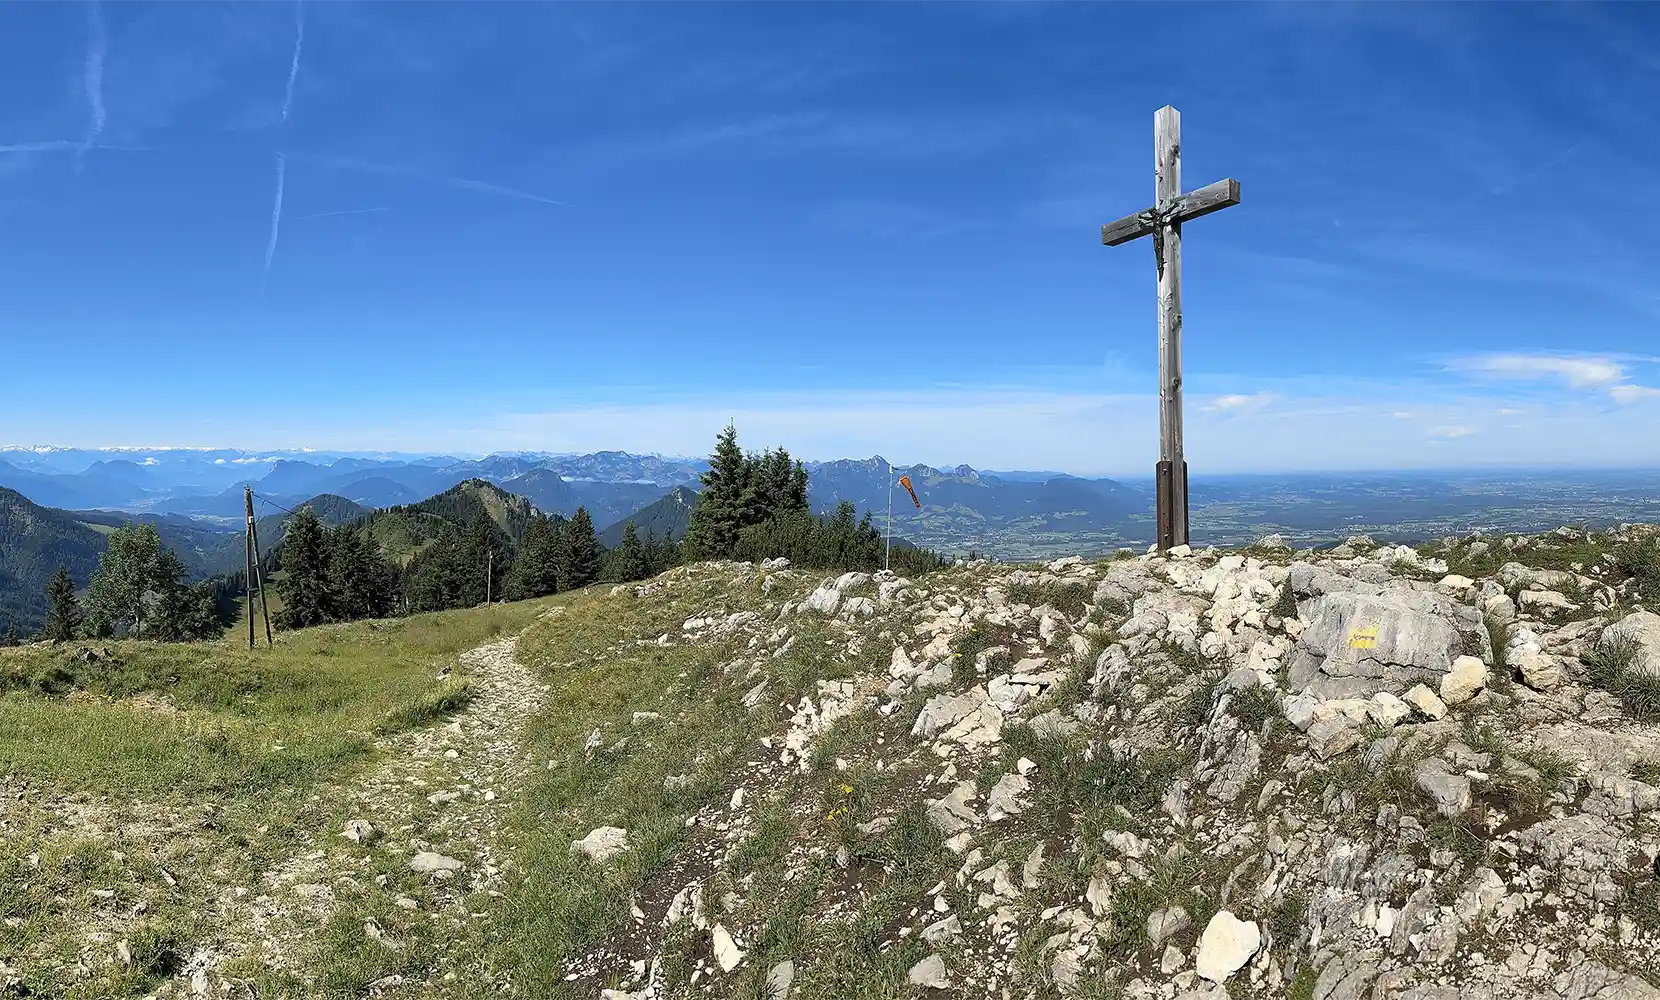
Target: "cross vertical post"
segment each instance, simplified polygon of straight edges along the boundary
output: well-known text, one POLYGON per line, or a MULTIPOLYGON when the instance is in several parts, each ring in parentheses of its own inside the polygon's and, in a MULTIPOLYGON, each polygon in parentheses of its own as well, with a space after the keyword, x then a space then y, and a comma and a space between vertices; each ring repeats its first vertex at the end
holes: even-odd
POLYGON ((1159 458, 1155 482, 1164 488, 1164 496, 1157 497, 1159 551, 1188 543, 1187 480, 1182 431, 1181 327, 1181 222, 1170 213, 1180 195, 1180 114, 1168 105, 1155 113, 1155 211, 1160 215, 1159 230, 1154 234, 1158 277, 1159 458))
POLYGON ((1157 269, 1159 412, 1159 450, 1155 473, 1157 529, 1157 548, 1160 553, 1189 542, 1187 471, 1183 442, 1181 349, 1183 322, 1181 299, 1181 245, 1182 223, 1239 203, 1239 182, 1230 178, 1183 195, 1181 189, 1180 166, 1180 114, 1167 105, 1155 112, 1155 206, 1102 227, 1102 245, 1116 246, 1149 234, 1153 237, 1157 269))

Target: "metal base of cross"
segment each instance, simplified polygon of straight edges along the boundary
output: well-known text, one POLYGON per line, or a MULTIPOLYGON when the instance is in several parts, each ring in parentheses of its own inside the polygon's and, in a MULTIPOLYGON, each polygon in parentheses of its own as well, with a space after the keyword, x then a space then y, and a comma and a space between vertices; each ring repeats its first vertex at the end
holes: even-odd
POLYGON ((1177 545, 1188 544, 1189 535, 1188 506, 1186 502, 1188 495, 1187 464, 1184 459, 1181 466, 1179 483, 1173 481, 1174 464, 1170 461, 1159 461, 1156 465, 1155 479, 1156 484, 1157 550, 1162 553, 1177 545), (1172 516, 1173 503, 1178 491, 1182 501, 1183 516, 1179 527, 1172 516))

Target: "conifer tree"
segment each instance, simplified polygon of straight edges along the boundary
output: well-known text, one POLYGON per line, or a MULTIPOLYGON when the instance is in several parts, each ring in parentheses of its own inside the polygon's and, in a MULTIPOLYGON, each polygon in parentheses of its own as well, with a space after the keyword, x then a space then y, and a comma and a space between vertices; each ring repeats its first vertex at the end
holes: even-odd
POLYGON ((298 629, 332 621, 332 602, 328 587, 328 565, 326 539, 323 527, 309 507, 301 507, 287 523, 280 560, 282 575, 275 583, 284 606, 273 618, 282 629, 298 629))
POLYGON ((591 518, 584 507, 579 507, 562 531, 559 552, 558 573, 561 590, 571 590, 585 586, 597 579, 600 553, 591 518))
POLYGON ((474 606, 488 599, 501 600, 503 582, 511 568, 512 555, 505 537, 492 519, 482 512, 474 518, 468 532, 467 557, 470 567, 472 583, 466 588, 470 599, 462 606, 474 606))
POLYGON ((514 600, 533 598, 555 593, 560 590, 559 571, 560 523, 546 515, 538 513, 528 523, 513 562, 512 570, 504 584, 506 596, 514 600))
POLYGON ((800 459, 794 462, 786 497, 785 510, 789 512, 810 513, 809 488, 809 475, 800 459))
POLYGON ((750 466, 738 445, 735 426, 730 423, 719 435, 709 470, 700 477, 704 488, 692 511, 688 528, 683 544, 689 559, 713 559, 730 557, 743 526, 743 517, 750 466))
POLYGON ((647 556, 648 576, 655 576, 679 564, 681 559, 681 546, 670 536, 666 535, 662 539, 658 539, 649 530, 644 546, 647 556))
POLYGON ((470 596, 475 602, 482 597, 482 576, 471 571, 468 547, 464 540, 452 534, 441 538, 416 556, 407 569, 405 590, 411 609, 415 611, 431 611, 464 606, 470 596))
POLYGON ((192 621, 198 596, 186 585, 186 569, 177 554, 170 549, 163 549, 158 556, 148 588, 156 594, 151 632, 153 637, 163 641, 181 641, 191 638, 192 621))
POLYGON ((625 526, 622 537, 615 555, 615 577, 620 581, 631 581, 644 579, 651 574, 650 555, 638 536, 633 521, 629 521, 625 526))
POLYGON ((60 565, 48 585, 47 592, 49 607, 44 630, 44 638, 57 642, 66 641, 76 638, 81 632, 82 615, 67 568, 60 565))
POLYGON ((329 530, 326 537, 328 589, 334 600, 336 616, 343 620, 383 617, 391 613, 395 605, 398 586, 398 572, 353 525, 343 525, 329 530))

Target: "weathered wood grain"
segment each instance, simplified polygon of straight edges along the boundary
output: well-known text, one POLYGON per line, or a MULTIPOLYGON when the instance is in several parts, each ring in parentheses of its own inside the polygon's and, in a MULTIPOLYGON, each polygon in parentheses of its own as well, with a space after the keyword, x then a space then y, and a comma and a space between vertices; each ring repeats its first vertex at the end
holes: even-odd
MULTIPOLYGON (((1174 217, 1181 200, 1180 169, 1180 114, 1168 105, 1155 113, 1155 209, 1162 218, 1155 240, 1158 268, 1158 338, 1160 462, 1169 462, 1173 471, 1183 466, 1181 342, 1182 328, 1181 293, 1181 223, 1174 217)), ((1186 544, 1186 499, 1177 480, 1169 491, 1168 521, 1172 546, 1186 544)))
POLYGON ((1102 244, 1113 247, 1152 234, 1158 275, 1159 458, 1156 469, 1158 544, 1160 550, 1188 543, 1188 493, 1183 438, 1181 348, 1183 321, 1181 298, 1181 224, 1240 203, 1240 183, 1230 177, 1183 195, 1180 180, 1180 114, 1170 105, 1155 112, 1155 202, 1153 207, 1102 226, 1102 244))

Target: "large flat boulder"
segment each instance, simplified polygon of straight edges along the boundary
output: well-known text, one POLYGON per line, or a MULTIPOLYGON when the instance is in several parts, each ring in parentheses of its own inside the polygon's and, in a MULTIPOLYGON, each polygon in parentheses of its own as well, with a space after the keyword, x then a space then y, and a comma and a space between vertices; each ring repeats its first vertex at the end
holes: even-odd
MULTIPOLYGON (((1382 690, 1399 696, 1421 682, 1436 690, 1466 646, 1466 638, 1485 649, 1485 634, 1478 612, 1431 590, 1380 589, 1376 592, 1328 590, 1302 604, 1299 615, 1311 623, 1299 638, 1287 665, 1289 689, 1310 693, 1322 699, 1367 698, 1382 690)), ((1329 581, 1309 577, 1304 586, 1323 589, 1329 581)), ((1298 585, 1294 566, 1293 587, 1298 585)))
POLYGON ((1629 613, 1619 622, 1607 628, 1604 634, 1605 641, 1623 639, 1635 647, 1631 668, 1635 671, 1653 676, 1660 676, 1660 615, 1645 611, 1629 613))

